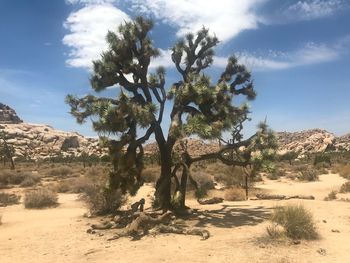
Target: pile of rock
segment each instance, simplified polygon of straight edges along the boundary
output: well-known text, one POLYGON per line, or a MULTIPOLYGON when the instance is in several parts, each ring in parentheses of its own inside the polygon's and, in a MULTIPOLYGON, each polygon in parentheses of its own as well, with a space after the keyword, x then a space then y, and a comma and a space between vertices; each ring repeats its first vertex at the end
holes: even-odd
POLYGON ((17 115, 15 111, 10 107, 4 104, 0 103, 0 124, 16 124, 21 123, 23 122, 17 115))

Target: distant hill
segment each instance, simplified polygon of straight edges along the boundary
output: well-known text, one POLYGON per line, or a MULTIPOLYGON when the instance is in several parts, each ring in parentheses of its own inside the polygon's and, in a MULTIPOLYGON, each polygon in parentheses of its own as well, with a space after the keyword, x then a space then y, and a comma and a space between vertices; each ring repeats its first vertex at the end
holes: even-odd
MULTIPOLYGON (((99 155, 107 154, 107 150, 100 146, 97 138, 88 138, 75 132, 68 132, 56 130, 50 126, 42 124, 31 124, 23 122, 17 115, 15 110, 4 104, 0 103, 0 131, 4 131, 7 135, 8 143, 14 146, 17 157, 28 157, 32 159, 43 159, 60 155, 67 156, 79 156, 84 152, 90 155, 94 154, 99 155)), ((277 132, 276 134, 279 144, 279 153, 282 154, 288 151, 294 151, 303 154, 307 152, 312 153, 322 152, 327 150, 338 151, 350 151, 350 134, 338 137, 328 131, 320 129, 312 129, 298 132, 277 132)), ((196 156, 216 151, 220 148, 218 142, 214 141, 206 142, 200 139, 188 138, 188 148, 191 155, 196 156)), ((157 143, 153 142, 145 145, 144 148, 145 154, 152 154, 158 151, 157 143)))

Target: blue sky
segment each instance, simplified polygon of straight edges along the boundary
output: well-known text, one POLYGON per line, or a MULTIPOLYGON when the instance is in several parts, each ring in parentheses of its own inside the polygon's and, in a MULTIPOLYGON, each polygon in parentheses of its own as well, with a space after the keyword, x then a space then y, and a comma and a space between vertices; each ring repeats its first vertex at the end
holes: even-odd
MULTIPOLYGON (((96 135, 90 128, 90 123, 81 126, 68 114, 69 108, 64 102, 65 95, 69 93, 81 96, 91 92, 88 79, 92 59, 96 59, 105 47, 104 37, 108 29, 114 30, 118 24, 131 19, 137 15, 149 16, 155 20, 155 26, 151 35, 156 46, 161 49, 162 57, 152 62, 152 67, 163 64, 167 69, 167 87, 179 78, 171 63, 169 50, 176 39, 191 31, 196 31, 204 25, 217 35, 221 41, 216 50, 215 61, 209 72, 214 78, 222 71, 229 54, 236 54, 241 62, 247 65, 252 72, 258 96, 251 104, 252 120, 247 126, 247 134, 252 133, 256 124, 266 116, 271 127, 277 131, 293 131, 312 128, 323 128, 338 135, 350 132, 350 109, 349 105, 350 91, 350 0, 284 0, 207 0, 142 0, 0 0, 0 101, 13 107, 26 122, 48 124, 58 129, 79 132, 85 135, 92 136, 96 135)), ((102 95, 116 95, 118 90, 110 89, 102 95)), ((168 119, 164 119, 167 126, 168 119)))

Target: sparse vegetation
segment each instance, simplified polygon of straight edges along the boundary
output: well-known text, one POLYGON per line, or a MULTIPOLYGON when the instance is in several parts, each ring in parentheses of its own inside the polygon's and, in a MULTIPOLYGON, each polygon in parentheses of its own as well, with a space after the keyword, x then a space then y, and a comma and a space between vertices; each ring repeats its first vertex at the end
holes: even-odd
POLYGON ((323 199, 326 201, 336 200, 337 198, 337 191, 333 190, 328 194, 328 196, 323 199))
POLYGON ((339 173, 339 175, 349 180, 350 180, 350 165, 340 165, 336 166, 333 170, 333 172, 338 173, 339 173))
POLYGON ((119 189, 118 190, 111 192, 106 188, 96 184, 91 187, 83 194, 82 198, 87 204, 91 214, 96 215, 101 215, 110 213, 114 213, 126 202, 126 198, 119 189))
POLYGON ((86 176, 81 176, 83 177, 70 178, 63 180, 59 182, 58 183, 56 187, 57 192, 62 193, 84 193, 89 192, 91 187, 93 187, 94 183, 90 178, 86 176))
MULTIPOLYGON (((283 227, 286 236, 292 239, 306 239, 308 240, 313 239, 317 239, 318 235, 313 217, 310 211, 307 210, 303 205, 299 204, 300 205, 289 205, 281 207, 276 207, 271 217, 271 221, 279 226, 283 227)), ((273 233, 272 236, 275 235, 275 233, 273 233)), ((268 231, 272 229, 271 227, 268 231)))
POLYGON ((11 205, 18 204, 21 197, 19 195, 7 193, 0 193, 0 207, 2 206, 6 206, 11 205))
POLYGON ((148 183, 155 183, 157 180, 159 176, 160 172, 160 168, 159 166, 151 165, 152 166, 148 166, 144 169, 143 170, 141 175, 144 181, 148 183))
POLYGON ((55 206, 58 204, 58 196, 56 192, 51 189, 41 188, 37 188, 39 189, 30 190, 25 193, 24 200, 24 204, 25 208, 31 209, 40 208, 45 208, 55 206))
POLYGON ((349 193, 350 191, 350 181, 346 182, 341 186, 341 187, 339 191, 341 193, 349 193))
POLYGON ((245 190, 241 188, 228 188, 230 189, 226 189, 225 192, 224 199, 228 201, 242 201, 246 200, 245 190))
POLYGON ((73 174, 73 172, 72 168, 66 166, 62 166, 60 167, 56 167, 48 170, 46 175, 48 176, 61 177, 67 177, 69 175, 73 174))
POLYGON ((308 167, 304 167, 306 168, 301 169, 298 174, 296 178, 302 181, 317 181, 319 178, 317 170, 313 169, 315 168, 308 167))

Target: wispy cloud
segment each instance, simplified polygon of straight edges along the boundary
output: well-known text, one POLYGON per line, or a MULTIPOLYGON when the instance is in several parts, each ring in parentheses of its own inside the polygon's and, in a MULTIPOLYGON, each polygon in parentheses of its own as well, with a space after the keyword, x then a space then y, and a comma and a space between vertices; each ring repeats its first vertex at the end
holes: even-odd
MULTIPOLYGON (((323 63, 334 61, 340 58, 342 54, 348 53, 348 48, 350 45, 350 37, 345 37, 330 45, 322 44, 317 44, 310 42, 296 50, 288 52, 282 52, 270 51, 264 55, 253 53, 244 52, 238 53, 238 58, 240 62, 244 64, 250 69, 254 71, 282 70, 302 66, 323 63)), ((214 60, 214 66, 219 67, 225 67, 227 63, 227 58, 221 57, 216 57, 214 60)))
POLYGON ((161 20, 165 23, 170 24, 178 28, 177 35, 182 36, 189 32, 196 32, 204 25, 217 35, 221 41, 226 41, 231 39, 244 30, 257 28, 258 18, 255 12, 260 3, 266 2, 266 0, 228 0, 214 1, 192 0, 178 0, 174 1, 162 0, 129 0, 132 4, 131 10, 142 14, 150 14, 161 20))
POLYGON ((280 8, 273 13, 266 17, 261 20, 262 23, 269 24, 282 24, 318 19, 332 16, 341 11, 349 8, 349 1, 345 0, 303 0, 280 8))
MULTIPOLYGON (((72 49, 66 62, 69 66, 76 67, 90 68, 92 65, 92 61, 100 57, 100 53, 107 48, 105 37, 109 29, 110 30, 115 30, 117 25, 118 25, 125 21, 129 20, 129 16, 119 9, 108 3, 104 3, 97 5, 87 5, 75 12, 71 13, 64 23, 65 28, 66 28, 71 32, 63 37, 63 43, 72 49)), ((85 2, 102 2, 100 1, 82 1, 85 2)), ((72 0, 70 2, 78 2, 72 0)))

